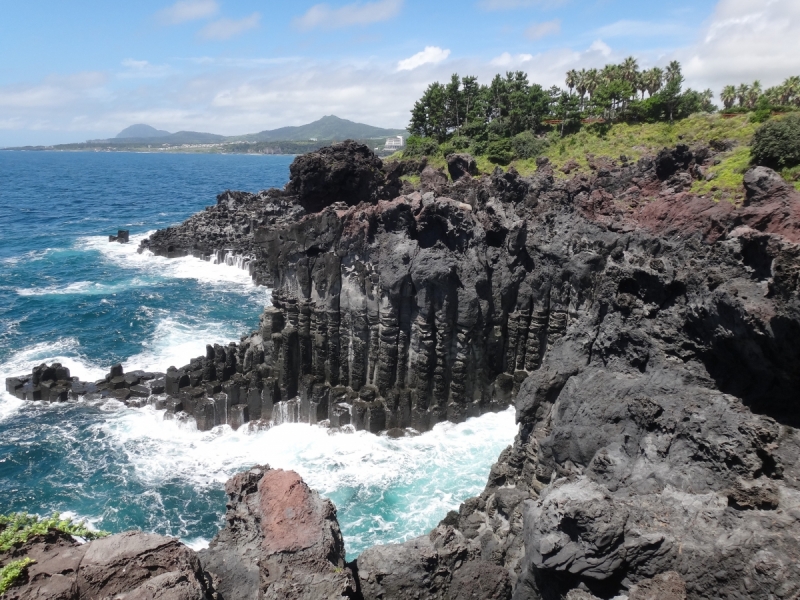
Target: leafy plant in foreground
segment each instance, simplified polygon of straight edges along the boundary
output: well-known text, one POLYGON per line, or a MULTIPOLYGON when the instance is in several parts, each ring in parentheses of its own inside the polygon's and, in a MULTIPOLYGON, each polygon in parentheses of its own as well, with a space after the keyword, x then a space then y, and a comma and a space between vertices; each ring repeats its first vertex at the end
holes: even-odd
POLYGON ((31 559, 26 557, 20 560, 14 561, 8 564, 0 569, 0 595, 4 594, 20 577, 31 563, 35 562, 31 559))
POLYGON ((8 515, 0 515, 0 552, 5 552, 18 545, 25 543, 31 536, 40 535, 45 535, 52 530, 91 540, 109 535, 108 532, 89 530, 84 523, 75 523, 70 519, 61 519, 59 514, 55 513, 49 518, 41 519, 37 516, 24 513, 12 513, 8 515))

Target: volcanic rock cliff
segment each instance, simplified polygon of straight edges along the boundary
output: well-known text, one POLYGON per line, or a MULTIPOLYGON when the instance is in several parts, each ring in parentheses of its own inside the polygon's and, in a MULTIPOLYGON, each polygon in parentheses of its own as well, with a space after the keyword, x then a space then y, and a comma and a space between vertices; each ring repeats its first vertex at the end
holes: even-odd
POLYGON ((244 377, 268 390, 273 404, 300 396, 297 418, 347 420, 373 431, 409 425, 422 430, 444 419, 458 420, 516 402, 520 434, 493 468, 485 492, 448 517, 430 536, 365 552, 357 563, 364 598, 556 598, 667 597, 667 592, 694 598, 786 598, 800 594, 800 497, 798 493, 800 340, 800 196, 767 168, 752 169, 745 178, 747 201, 740 208, 692 196, 688 188, 714 157, 713 149, 678 147, 636 162, 597 160, 592 173, 562 179, 544 162, 530 179, 499 171, 476 180, 453 159, 454 182, 429 167, 422 171, 420 190, 399 189, 404 165, 382 165, 350 145, 297 159, 288 188, 255 195, 222 194, 217 205, 183 226, 157 234, 142 246, 162 255, 249 252, 254 277, 275 289, 260 330, 237 346, 244 377), (321 197, 319 187, 296 180, 312 167, 323 172, 314 178, 334 185, 321 197), (373 180, 346 188, 338 172, 349 169, 373 180), (239 234, 248 245, 225 245, 239 234))
MULTIPOLYGON (((451 157, 450 176, 422 164, 382 163, 365 148, 349 142, 296 159, 287 189, 252 194, 225 192, 215 206, 144 241, 141 247, 163 256, 238 257, 257 281, 274 290, 259 330, 227 348, 213 347, 185 368, 168 370, 164 383, 173 414, 181 408, 195 416, 200 427, 257 420, 346 423, 375 432, 409 426, 419 430, 515 404, 520 433, 492 469, 485 491, 448 516, 431 534, 401 545, 377 547, 361 555, 352 571, 363 598, 654 598, 800 598, 800 438, 794 428, 800 424, 800 196, 770 169, 754 168, 745 175, 746 201, 739 207, 693 196, 690 185, 715 158, 713 148, 679 146, 637 161, 592 159, 592 173, 564 177, 543 160, 533 177, 521 177, 512 170, 474 178, 469 157, 451 157), (410 168, 420 176, 419 190, 400 180, 410 168)), ((34 381, 14 380, 15 390, 34 389, 34 381)))

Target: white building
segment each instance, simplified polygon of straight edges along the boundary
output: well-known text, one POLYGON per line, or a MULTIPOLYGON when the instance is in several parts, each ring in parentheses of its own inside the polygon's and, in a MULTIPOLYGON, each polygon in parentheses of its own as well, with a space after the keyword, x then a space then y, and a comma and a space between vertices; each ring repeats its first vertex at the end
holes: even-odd
POLYGON ((396 151, 402 149, 404 146, 404 140, 403 136, 395 136, 397 137, 388 138, 385 143, 384 150, 389 151, 396 151))

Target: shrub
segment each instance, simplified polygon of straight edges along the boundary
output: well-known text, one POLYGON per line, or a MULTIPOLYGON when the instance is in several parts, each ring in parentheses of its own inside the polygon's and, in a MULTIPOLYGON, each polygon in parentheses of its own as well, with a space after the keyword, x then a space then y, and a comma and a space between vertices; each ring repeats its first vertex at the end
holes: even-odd
POLYGON ((508 165, 514 157, 511 141, 510 139, 501 139, 496 141, 489 143, 486 154, 489 161, 495 164, 502 165, 508 165))
POLYGON ((440 146, 440 152, 445 157, 451 154, 462 152, 470 147, 470 140, 463 136, 455 136, 440 146))
POLYGON ((751 149, 752 163, 756 165, 769 167, 778 170, 789 168, 800 165, 800 115, 792 114, 782 119, 765 122, 755 133, 751 149))
POLYGON ((26 557, 20 560, 10 562, 0 569, 0 595, 4 594, 10 587, 14 585, 30 564, 34 562, 32 559, 26 557))
POLYGON ((529 159, 537 157, 544 153, 550 144, 546 138, 539 138, 529 131, 525 131, 515 136, 511 141, 512 149, 515 156, 520 159, 529 159))
POLYGON ((52 517, 41 520, 37 516, 24 513, 14 513, 7 515, 0 515, 0 552, 5 552, 18 545, 25 543, 29 537, 37 535, 46 535, 51 529, 87 539, 93 539, 108 535, 108 533, 89 530, 84 523, 75 523, 70 519, 61 519, 58 513, 54 513, 52 517))
POLYGON ((432 138, 415 136, 410 136, 406 142, 406 148, 403 153, 403 157, 417 157, 428 156, 430 157, 438 155, 439 151, 438 143, 432 138))

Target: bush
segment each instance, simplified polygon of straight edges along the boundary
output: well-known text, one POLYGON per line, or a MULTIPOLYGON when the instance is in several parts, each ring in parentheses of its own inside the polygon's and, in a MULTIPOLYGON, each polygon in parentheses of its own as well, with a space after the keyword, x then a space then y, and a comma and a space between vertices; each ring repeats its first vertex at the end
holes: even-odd
POLYGON ((529 131, 525 131, 513 137, 511 141, 512 149, 515 156, 520 159, 528 159, 535 158, 543 154, 550 144, 546 138, 539 138, 529 131))
POLYGON ((20 560, 12 561, 0 569, 0 594, 4 595, 7 590, 15 584, 25 571, 29 565, 35 561, 27 557, 20 560))
POLYGON ((414 136, 410 136, 406 142, 406 148, 403 153, 403 157, 419 157, 426 156, 430 157, 438 155, 439 151, 439 145, 433 138, 414 136))
POLYGON ((75 523, 70 519, 61 519, 58 513, 49 518, 41 520, 37 516, 24 513, 13 513, 8 515, 0 515, 0 552, 6 552, 13 547, 23 544, 32 536, 39 535, 46 535, 49 531, 54 530, 87 539, 93 539, 109 535, 107 532, 89 530, 83 523, 75 523))
POLYGON ((513 160, 514 156, 511 141, 510 139, 501 139, 490 143, 489 142, 486 154, 489 161, 495 164, 502 165, 507 165, 513 160))
POLYGON ((779 170, 800 165, 800 115, 792 114, 782 119, 769 121, 764 124, 755 132, 751 149, 752 164, 779 170))
POLYGON ((470 147, 470 141, 467 137, 461 136, 455 136, 440 146, 440 152, 445 157, 451 154, 462 152, 470 147))

